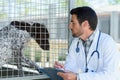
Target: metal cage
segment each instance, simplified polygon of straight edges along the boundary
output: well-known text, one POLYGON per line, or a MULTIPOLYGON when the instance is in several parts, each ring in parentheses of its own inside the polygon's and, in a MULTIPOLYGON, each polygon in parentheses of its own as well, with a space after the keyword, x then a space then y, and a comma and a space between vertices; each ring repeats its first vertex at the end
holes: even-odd
POLYGON ((54 61, 59 61, 63 63, 64 63, 65 58, 68 47, 68 22, 69 0, 0 0, 0 79, 13 80, 19 79, 22 80, 36 80, 40 79, 41 80, 46 79, 49 77, 41 73, 40 74, 37 70, 38 68, 47 67, 53 67, 54 61))

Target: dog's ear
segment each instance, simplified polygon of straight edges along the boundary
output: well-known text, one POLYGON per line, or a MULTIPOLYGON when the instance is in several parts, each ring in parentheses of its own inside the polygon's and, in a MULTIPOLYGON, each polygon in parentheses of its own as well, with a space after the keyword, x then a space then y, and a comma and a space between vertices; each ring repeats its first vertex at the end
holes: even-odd
POLYGON ((49 50, 49 33, 47 29, 44 24, 36 23, 35 22, 32 26, 32 35, 34 35, 36 39, 36 41, 40 46, 41 48, 45 50, 49 50))

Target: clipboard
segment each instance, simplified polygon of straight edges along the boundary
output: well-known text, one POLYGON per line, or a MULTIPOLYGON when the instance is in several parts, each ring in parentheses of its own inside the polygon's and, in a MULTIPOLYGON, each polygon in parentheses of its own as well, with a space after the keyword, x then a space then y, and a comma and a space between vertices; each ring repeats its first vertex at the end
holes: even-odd
POLYGON ((47 68, 40 68, 38 69, 39 73, 43 73, 49 76, 51 80, 63 80, 63 78, 57 75, 57 72, 65 72, 62 70, 57 69, 49 67, 47 68))

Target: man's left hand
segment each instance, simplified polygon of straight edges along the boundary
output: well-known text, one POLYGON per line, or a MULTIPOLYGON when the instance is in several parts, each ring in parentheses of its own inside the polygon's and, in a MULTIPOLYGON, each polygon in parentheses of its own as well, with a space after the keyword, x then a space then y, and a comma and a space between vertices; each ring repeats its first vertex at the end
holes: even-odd
POLYGON ((59 72, 56 74, 60 76, 65 80, 77 80, 77 75, 75 73, 71 72, 59 72))

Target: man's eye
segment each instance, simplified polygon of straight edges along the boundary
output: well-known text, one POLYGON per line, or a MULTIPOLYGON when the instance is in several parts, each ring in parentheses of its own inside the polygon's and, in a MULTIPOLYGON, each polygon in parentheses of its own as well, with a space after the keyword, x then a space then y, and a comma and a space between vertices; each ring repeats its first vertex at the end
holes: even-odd
POLYGON ((72 24, 75 24, 73 21, 72 24))

